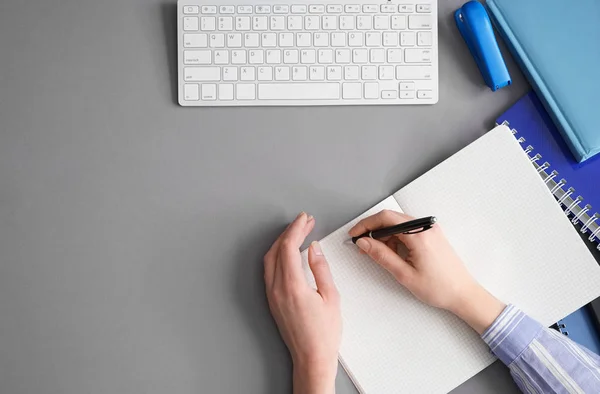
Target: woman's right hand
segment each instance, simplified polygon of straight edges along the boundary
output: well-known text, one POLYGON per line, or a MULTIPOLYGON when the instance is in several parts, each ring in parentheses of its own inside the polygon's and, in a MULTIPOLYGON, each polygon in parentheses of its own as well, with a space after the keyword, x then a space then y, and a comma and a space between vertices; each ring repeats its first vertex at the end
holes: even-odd
MULTIPOLYGON (((391 274, 418 299, 432 306, 445 309, 455 314, 481 334, 489 327, 504 308, 504 304, 489 293, 472 277, 444 235, 439 225, 435 224, 430 230, 411 235, 399 234, 379 241, 371 238, 362 238, 357 241, 357 246, 391 274), (402 257, 397 253, 399 244, 405 245, 406 255, 402 257)), ((349 232, 350 236, 357 236, 366 232, 394 225, 415 219, 408 215, 390 210, 384 210, 357 223, 349 232)))

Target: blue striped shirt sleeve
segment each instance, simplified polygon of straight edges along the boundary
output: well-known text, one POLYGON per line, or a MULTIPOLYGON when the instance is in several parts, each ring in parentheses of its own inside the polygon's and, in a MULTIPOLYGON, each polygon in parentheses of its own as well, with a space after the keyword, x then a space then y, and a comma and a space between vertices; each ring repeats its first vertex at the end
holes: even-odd
POLYGON ((600 357, 554 330, 546 328, 514 306, 509 304, 487 330, 482 334, 482 338, 498 358, 509 367, 512 376, 519 388, 525 393, 600 393, 600 357))

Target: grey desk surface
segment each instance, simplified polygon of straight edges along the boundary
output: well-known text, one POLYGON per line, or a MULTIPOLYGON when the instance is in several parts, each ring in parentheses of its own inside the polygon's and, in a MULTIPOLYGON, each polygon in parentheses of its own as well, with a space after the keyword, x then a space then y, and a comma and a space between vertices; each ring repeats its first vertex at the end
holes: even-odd
MULTIPOLYGON (((498 115, 530 88, 511 59, 508 64, 515 84, 494 94, 484 86, 475 65, 450 16, 462 1, 439 1, 440 102, 435 106, 401 107, 242 108, 216 109, 181 108, 176 103, 176 3, 153 0, 0 1, 0 391, 4 393, 278 393, 290 391, 290 360, 267 310, 262 281, 262 256, 276 236, 296 213, 303 209, 317 217, 317 226, 310 239, 319 239, 485 133, 498 115)), ((456 393, 510 392, 515 389, 506 370, 496 364, 456 389, 456 393)), ((356 392, 346 375, 340 371, 337 385, 339 394, 356 392)))

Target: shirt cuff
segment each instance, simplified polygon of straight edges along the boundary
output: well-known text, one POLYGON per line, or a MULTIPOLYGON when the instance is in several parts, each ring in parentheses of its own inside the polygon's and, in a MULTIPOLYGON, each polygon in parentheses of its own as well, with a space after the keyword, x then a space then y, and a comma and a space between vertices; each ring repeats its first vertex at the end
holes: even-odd
POLYGON ((481 337, 490 348, 493 353, 506 365, 510 364, 527 348, 534 338, 536 338, 542 330, 543 326, 510 303, 495 320, 489 328, 483 333, 481 337))

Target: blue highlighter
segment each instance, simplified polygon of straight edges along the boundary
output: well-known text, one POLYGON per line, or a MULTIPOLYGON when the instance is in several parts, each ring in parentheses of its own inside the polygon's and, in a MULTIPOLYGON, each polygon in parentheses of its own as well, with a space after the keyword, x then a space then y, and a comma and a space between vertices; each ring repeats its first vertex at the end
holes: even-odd
POLYGON ((469 1, 455 12, 454 17, 458 28, 470 51, 475 60, 480 71, 486 83, 493 92, 511 84, 511 78, 494 35, 492 24, 486 11, 483 5, 476 1, 469 1))

